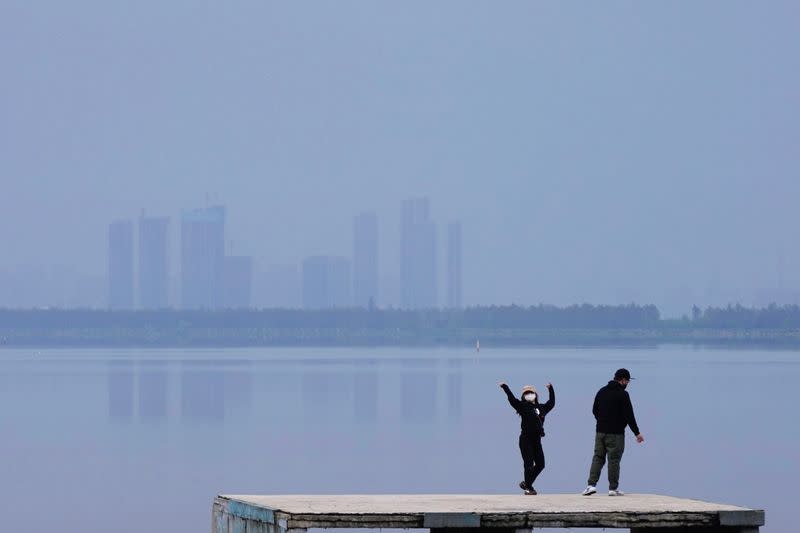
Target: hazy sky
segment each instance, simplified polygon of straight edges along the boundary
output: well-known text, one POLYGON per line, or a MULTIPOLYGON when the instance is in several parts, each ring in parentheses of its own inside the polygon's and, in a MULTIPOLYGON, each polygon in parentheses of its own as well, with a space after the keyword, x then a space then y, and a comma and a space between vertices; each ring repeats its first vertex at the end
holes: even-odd
POLYGON ((709 1, 637 2, 350 2, 56 1, 4 0, 0 5, 0 267, 63 264, 90 274, 104 274, 107 222, 137 215, 139 210, 176 216, 181 209, 202 206, 208 192, 228 207, 233 252, 253 254, 261 264, 298 262, 305 254, 350 253, 352 217, 361 209, 379 212, 383 276, 397 276, 401 200, 407 196, 429 195, 444 257, 444 224, 453 218, 464 221, 464 302, 660 301, 682 291, 697 295, 713 286, 739 290, 778 286, 780 256, 787 288, 800 286, 798 235, 800 99, 800 8, 796 2, 709 1))

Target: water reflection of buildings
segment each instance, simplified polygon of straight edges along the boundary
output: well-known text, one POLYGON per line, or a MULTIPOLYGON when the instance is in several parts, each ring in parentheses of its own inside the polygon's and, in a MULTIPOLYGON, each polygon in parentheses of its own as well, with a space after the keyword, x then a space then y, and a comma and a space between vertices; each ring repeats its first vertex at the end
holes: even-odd
POLYGON ((303 371, 301 378, 301 391, 304 414, 307 419, 318 420, 324 423, 335 423, 351 416, 358 423, 376 423, 378 416, 378 375, 377 362, 373 360, 341 361, 333 361, 317 362, 313 370, 303 371))
POLYGON ((447 381, 447 394, 448 418, 451 420, 460 420, 462 415, 462 359, 449 359, 447 364, 448 368, 447 381))
POLYGON ((168 393, 168 362, 156 360, 139 361, 138 370, 138 415, 141 420, 156 421, 167 419, 168 393))
POLYGON ((170 413, 179 414, 182 421, 221 421, 229 417, 246 416, 249 412, 252 394, 251 362, 238 360, 230 361, 201 361, 193 360, 181 361, 179 365, 180 395, 179 405, 175 406, 175 399, 170 394, 170 384, 174 376, 170 371, 171 362, 162 360, 115 360, 108 363, 107 375, 108 403, 108 415, 111 420, 131 422, 135 419, 145 422, 155 422, 168 420, 170 413))
POLYGON ((249 415, 252 404, 252 378, 253 372, 252 361, 246 360, 236 360, 232 361, 225 361, 226 369, 224 377, 224 399, 226 407, 225 417, 237 418, 249 415))
POLYGON ((375 361, 360 363, 355 372, 353 379, 354 394, 353 395, 353 411, 356 421, 361 422, 374 422, 377 420, 378 406, 378 382, 377 365, 375 361))
POLYGON ((401 414, 404 421, 413 422, 431 422, 435 420, 437 412, 438 380, 436 369, 430 367, 435 366, 436 362, 427 360, 410 360, 403 363, 406 368, 401 375, 401 414))
POLYGON ((113 360, 108 363, 107 381, 108 389, 108 415, 110 419, 119 421, 132 422, 135 416, 142 420, 163 420, 167 418, 168 396, 168 363, 164 361, 141 361, 137 363, 132 360, 113 360))
POLYGON ((347 408, 351 384, 348 375, 334 367, 325 370, 319 369, 304 372, 302 376, 302 402, 306 418, 325 424, 334 424, 341 419, 348 410, 347 408))
POLYGON ((252 394, 250 371, 250 361, 236 360, 216 361, 189 360, 181 362, 181 410, 181 420, 188 421, 219 422, 230 416, 246 415, 249 411, 252 394))
POLYGON ((108 415, 110 419, 120 421, 128 421, 132 420, 134 411, 134 366, 132 361, 126 360, 113 360, 108 363, 107 375, 108 395, 108 415))
POLYGON ((185 420, 215 420, 220 421, 224 419, 225 410, 224 399, 224 375, 219 368, 209 367, 206 361, 182 361, 181 366, 181 418, 185 420))
MULTIPOLYGON (((376 360, 344 360, 304 361, 277 373, 271 371, 259 377, 259 395, 266 403, 260 402, 259 412, 273 420, 290 420, 296 417, 300 408, 306 423, 329 425, 355 422, 368 425, 406 423, 431 423, 440 418, 444 422, 457 422, 463 417, 463 360, 452 358, 447 360, 417 359, 403 361, 400 366, 386 365, 376 360), (299 369, 301 387, 299 391, 293 378, 299 369)), ((112 421, 158 423, 177 417, 185 423, 216 423, 250 417, 254 392, 254 362, 249 360, 205 360, 189 359, 180 361, 150 360, 112 360, 107 365, 108 416, 112 421)))

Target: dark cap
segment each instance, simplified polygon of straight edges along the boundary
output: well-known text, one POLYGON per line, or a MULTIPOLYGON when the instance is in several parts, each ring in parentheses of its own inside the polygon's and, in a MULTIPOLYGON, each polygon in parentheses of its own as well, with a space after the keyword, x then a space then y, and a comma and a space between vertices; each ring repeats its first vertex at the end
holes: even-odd
POLYGON ((614 379, 618 381, 618 380, 625 379, 629 380, 633 379, 630 374, 628 370, 624 368, 621 368, 616 371, 614 375, 614 379))

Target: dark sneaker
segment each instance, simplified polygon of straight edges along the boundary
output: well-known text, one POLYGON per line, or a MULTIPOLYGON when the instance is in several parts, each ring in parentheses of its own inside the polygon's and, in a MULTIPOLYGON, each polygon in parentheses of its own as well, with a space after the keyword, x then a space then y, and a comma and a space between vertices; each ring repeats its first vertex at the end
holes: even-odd
POLYGON ((521 481, 519 484, 520 489, 524 490, 522 491, 527 491, 528 489, 527 485, 526 485, 525 481, 521 481))
POLYGON ((525 495, 537 495, 537 491, 532 487, 529 488, 524 491, 525 495))

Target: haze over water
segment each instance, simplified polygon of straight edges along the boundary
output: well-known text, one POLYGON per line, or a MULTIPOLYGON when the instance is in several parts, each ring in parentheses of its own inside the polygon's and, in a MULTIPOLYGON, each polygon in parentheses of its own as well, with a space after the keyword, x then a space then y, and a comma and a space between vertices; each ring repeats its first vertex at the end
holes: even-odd
MULTIPOLYGON (((791 412, 800 365, 794 352, 666 347, 650 349, 492 349, 484 346, 480 353, 458 349, 395 349, 57 350, 11 349, 0 351, 0 498, 8 511, 4 517, 7 530, 108 532, 173 531, 177 533, 208 531, 211 499, 219 493, 517 493, 522 468, 516 441, 520 422, 495 382, 506 379, 515 391, 532 382, 542 391, 547 380, 555 384, 558 404, 547 420, 544 445, 548 466, 535 485, 542 492, 578 492, 584 488, 593 444, 592 398, 617 367, 627 366, 637 378, 629 388, 646 443, 639 447, 628 434, 621 487, 628 492, 653 492, 767 509, 767 532, 793 531, 793 489, 800 474, 797 447, 800 431, 791 412)), ((601 498, 608 483, 600 481, 601 498)))

